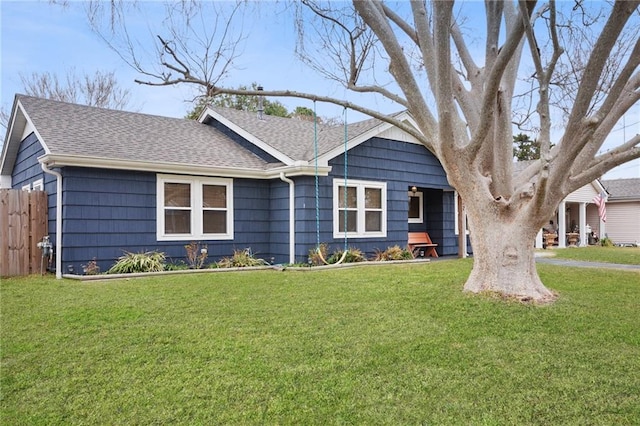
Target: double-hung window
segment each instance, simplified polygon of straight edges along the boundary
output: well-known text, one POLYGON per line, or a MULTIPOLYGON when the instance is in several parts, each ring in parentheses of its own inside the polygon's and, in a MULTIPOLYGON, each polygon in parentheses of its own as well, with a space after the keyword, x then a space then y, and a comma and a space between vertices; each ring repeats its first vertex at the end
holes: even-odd
POLYGON ((188 177, 169 175, 157 175, 157 240, 164 240, 233 239, 233 202, 232 179, 196 177, 188 177))
POLYGON ((386 182, 357 181, 348 180, 345 188, 344 180, 334 179, 333 184, 333 230, 334 238, 344 237, 346 229, 346 237, 386 237, 386 182))

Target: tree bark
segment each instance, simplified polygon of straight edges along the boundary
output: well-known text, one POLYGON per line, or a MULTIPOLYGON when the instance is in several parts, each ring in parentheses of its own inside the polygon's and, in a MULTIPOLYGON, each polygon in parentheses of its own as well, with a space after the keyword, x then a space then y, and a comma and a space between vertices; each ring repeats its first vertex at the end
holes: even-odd
POLYGON ((539 228, 536 222, 531 222, 531 216, 522 211, 510 213, 500 212, 496 221, 494 209, 493 215, 489 211, 493 206, 486 206, 479 212, 473 212, 472 203, 467 205, 472 236, 473 256, 474 260, 473 269, 464 287, 465 291, 476 293, 485 292, 494 292, 506 297, 512 297, 518 300, 539 303, 547 303, 556 300, 556 294, 544 286, 537 273, 535 261, 535 236, 539 228))

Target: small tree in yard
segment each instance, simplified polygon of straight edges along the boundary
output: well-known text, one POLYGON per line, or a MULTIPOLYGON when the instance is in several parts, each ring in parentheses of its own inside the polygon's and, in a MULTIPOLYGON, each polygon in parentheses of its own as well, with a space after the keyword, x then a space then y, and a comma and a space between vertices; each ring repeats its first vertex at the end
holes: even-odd
MULTIPOLYGON (((311 99, 346 106, 397 126, 414 136, 441 161, 450 182, 465 202, 474 254, 473 269, 463 288, 471 292, 493 291, 512 297, 541 302, 552 301, 556 295, 542 284, 535 267, 534 238, 564 197, 618 165, 640 157, 640 136, 634 135, 611 150, 598 154, 615 123, 640 100, 640 49, 638 1, 617 1, 608 3, 513 1, 485 1, 484 24, 471 27, 480 14, 467 10, 481 6, 477 3, 463 3, 457 7, 454 1, 412 2, 355 1, 351 3, 328 3, 304 0, 297 11, 299 38, 297 54, 313 68, 355 92, 392 101, 413 115, 417 128, 361 105, 319 94, 277 90, 260 92, 266 96, 286 96, 311 99), (539 158, 515 176, 513 170, 513 121, 523 128, 535 129, 540 151, 539 158), (556 136, 551 130, 561 124, 564 131, 556 136), (463 19, 472 12, 474 21, 463 19)), ((194 77, 197 68, 187 68, 179 58, 193 53, 179 51, 178 46, 160 38, 171 79, 159 73, 158 86, 181 81, 173 76, 182 72, 182 81, 201 84, 204 94, 257 95, 258 91, 227 88, 218 79, 205 76, 194 77)))

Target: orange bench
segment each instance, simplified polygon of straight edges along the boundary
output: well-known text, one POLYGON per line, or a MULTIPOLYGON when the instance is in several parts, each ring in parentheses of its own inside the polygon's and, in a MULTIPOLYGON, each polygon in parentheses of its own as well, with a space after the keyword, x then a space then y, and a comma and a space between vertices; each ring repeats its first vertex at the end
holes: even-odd
POLYGON ((438 244, 434 244, 431 240, 429 234, 426 232, 409 232, 408 237, 408 246, 409 250, 413 253, 414 257, 418 257, 416 255, 421 249, 424 250, 424 257, 433 257, 437 258, 438 256, 436 249, 438 244))

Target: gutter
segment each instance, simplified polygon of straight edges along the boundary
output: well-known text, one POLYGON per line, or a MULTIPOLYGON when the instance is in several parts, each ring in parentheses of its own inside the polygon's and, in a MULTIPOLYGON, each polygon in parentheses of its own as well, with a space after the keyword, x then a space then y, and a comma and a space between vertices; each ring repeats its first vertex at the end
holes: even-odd
MULTIPOLYGON (((284 165, 266 169, 230 167, 214 167, 202 165, 182 163, 154 162, 134 160, 128 160, 72 155, 62 155, 46 154, 38 158, 39 161, 47 163, 49 167, 63 167, 67 166, 110 169, 160 173, 239 178, 260 179, 271 179, 278 178, 283 171, 289 176, 314 176, 316 172, 315 167, 303 161, 295 162, 290 165, 284 165)), ((319 176, 327 176, 331 170, 331 166, 323 166, 318 169, 319 176)))
POLYGON ((280 172, 280 179, 285 182, 289 184, 289 263, 294 265, 295 261, 295 185, 294 181, 286 177, 284 172, 280 172))
POLYGON ((63 210, 62 202, 63 198, 62 193, 62 175, 57 171, 52 170, 48 168, 47 164, 41 161, 41 166, 43 171, 56 177, 56 235, 55 251, 56 267, 56 278, 61 280, 62 276, 62 208, 63 210))

